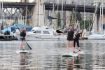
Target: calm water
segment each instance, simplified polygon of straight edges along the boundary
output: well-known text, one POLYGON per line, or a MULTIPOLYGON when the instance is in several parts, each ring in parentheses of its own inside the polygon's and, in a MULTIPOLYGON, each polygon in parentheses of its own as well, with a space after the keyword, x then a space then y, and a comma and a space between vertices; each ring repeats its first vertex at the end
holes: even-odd
POLYGON ((86 40, 82 40, 84 41, 80 41, 80 44, 81 48, 84 52, 84 54, 81 54, 77 57, 62 57, 62 54, 66 52, 67 51, 66 46, 67 46, 67 42, 63 41, 28 41, 28 44, 32 47, 32 51, 31 49, 30 53, 16 53, 16 51, 20 49, 19 48, 21 42, 19 41, 6 41, 8 42, 2 41, 0 43, 0 70, 105 70, 105 41, 103 40, 90 40, 92 41, 86 40))

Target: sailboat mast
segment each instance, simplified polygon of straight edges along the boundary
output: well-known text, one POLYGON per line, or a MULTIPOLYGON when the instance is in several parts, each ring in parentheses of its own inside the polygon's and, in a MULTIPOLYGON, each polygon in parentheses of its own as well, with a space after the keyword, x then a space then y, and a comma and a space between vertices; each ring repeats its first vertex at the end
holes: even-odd
POLYGON ((85 22, 86 18, 85 7, 85 0, 84 1, 84 30, 85 28, 85 22))
POLYGON ((100 20, 99 25, 98 28, 99 26, 99 31, 102 32, 103 32, 103 22, 104 24, 103 19, 103 0, 101 0, 100 4, 101 2, 100 9, 100 20))
POLYGON ((104 24, 103 17, 103 0, 102 1, 102 32, 103 30, 103 25, 104 24))
POLYGON ((25 12, 25 26, 27 23, 27 7, 26 5, 25 12))
POLYGON ((1 17, 2 21, 1 25, 1 29, 3 29, 2 25, 3 26, 4 15, 3 10, 3 0, 2 0, 1 5, 1 14, 2 12, 1 17))
POLYGON ((3 23, 4 16, 3 9, 3 0, 2 1, 1 5, 2 15, 2 25, 3 23))
POLYGON ((62 29, 64 24, 63 19, 64 19, 63 16, 64 18, 63 9, 63 0, 62 1, 62 10, 61 15, 62 13, 61 18, 61 29, 62 29))

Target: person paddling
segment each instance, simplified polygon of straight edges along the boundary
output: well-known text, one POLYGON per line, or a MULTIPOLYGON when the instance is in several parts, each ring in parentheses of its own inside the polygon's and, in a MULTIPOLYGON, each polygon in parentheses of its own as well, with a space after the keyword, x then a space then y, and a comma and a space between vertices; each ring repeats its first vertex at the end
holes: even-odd
POLYGON ((21 43, 21 47, 19 48, 24 49, 25 48, 24 43, 26 35, 26 31, 27 30, 23 29, 20 31, 20 39, 22 42, 21 43))
POLYGON ((67 46, 68 51, 70 51, 69 48, 72 49, 73 53, 74 52, 74 48, 73 44, 74 40, 73 42, 74 38, 73 40, 74 33, 74 29, 72 25, 69 25, 69 28, 67 32, 68 32, 67 35, 68 47, 67 46))
POLYGON ((21 30, 20 34, 20 38, 23 42, 25 40, 26 34, 26 30, 24 28, 23 30, 21 30))
POLYGON ((75 30, 74 37, 74 49, 76 45, 77 45, 79 52, 80 50, 79 40, 82 33, 82 31, 81 33, 78 29, 76 32, 75 30))

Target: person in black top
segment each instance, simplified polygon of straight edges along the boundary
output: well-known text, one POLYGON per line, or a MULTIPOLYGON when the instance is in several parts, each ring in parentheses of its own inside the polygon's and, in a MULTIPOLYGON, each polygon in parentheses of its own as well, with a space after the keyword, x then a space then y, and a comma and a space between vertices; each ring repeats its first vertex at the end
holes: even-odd
POLYGON ((74 31, 73 27, 70 25, 69 30, 68 28, 67 39, 69 41, 73 41, 74 31))
POLYGON ((20 33, 20 38, 23 42, 25 40, 26 34, 26 30, 22 30, 20 33))
POLYGON ((20 38, 22 42, 21 41, 20 49, 24 49, 23 50, 25 49, 24 43, 25 44, 24 40, 25 41, 26 34, 26 30, 24 29, 20 31, 20 38))
POLYGON ((79 48, 79 52, 80 50, 79 39, 80 39, 81 33, 82 32, 77 31, 74 35, 74 49, 76 44, 77 44, 77 47, 79 48))
POLYGON ((69 32, 68 30, 67 39, 69 41, 73 41, 74 32, 75 31, 71 30, 69 32))
POLYGON ((74 48, 73 44, 74 40, 73 38, 74 34, 74 29, 72 25, 70 25, 68 30, 67 33, 67 39, 68 43, 67 48, 69 53, 70 50, 74 52, 74 48))

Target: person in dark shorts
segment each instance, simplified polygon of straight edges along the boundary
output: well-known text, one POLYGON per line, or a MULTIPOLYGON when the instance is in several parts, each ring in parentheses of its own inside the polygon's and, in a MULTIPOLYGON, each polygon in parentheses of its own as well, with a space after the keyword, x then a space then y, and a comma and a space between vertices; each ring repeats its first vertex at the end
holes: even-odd
POLYGON ((22 42, 21 41, 20 49, 23 49, 24 51, 25 47, 24 45, 25 41, 24 43, 26 35, 26 30, 24 29, 22 30, 21 30, 20 34, 20 38, 22 42))
POLYGON ((67 39, 69 41, 73 41, 74 32, 75 31, 71 30, 69 32, 68 30, 67 39))
POLYGON ((20 38, 23 42, 25 40, 26 34, 26 30, 22 30, 20 33, 20 38))
POLYGON ((74 51, 74 45, 73 47, 74 38, 73 40, 74 33, 74 29, 72 25, 70 25, 67 33, 67 39, 68 43, 67 48, 69 53, 70 49, 72 51, 74 51))

